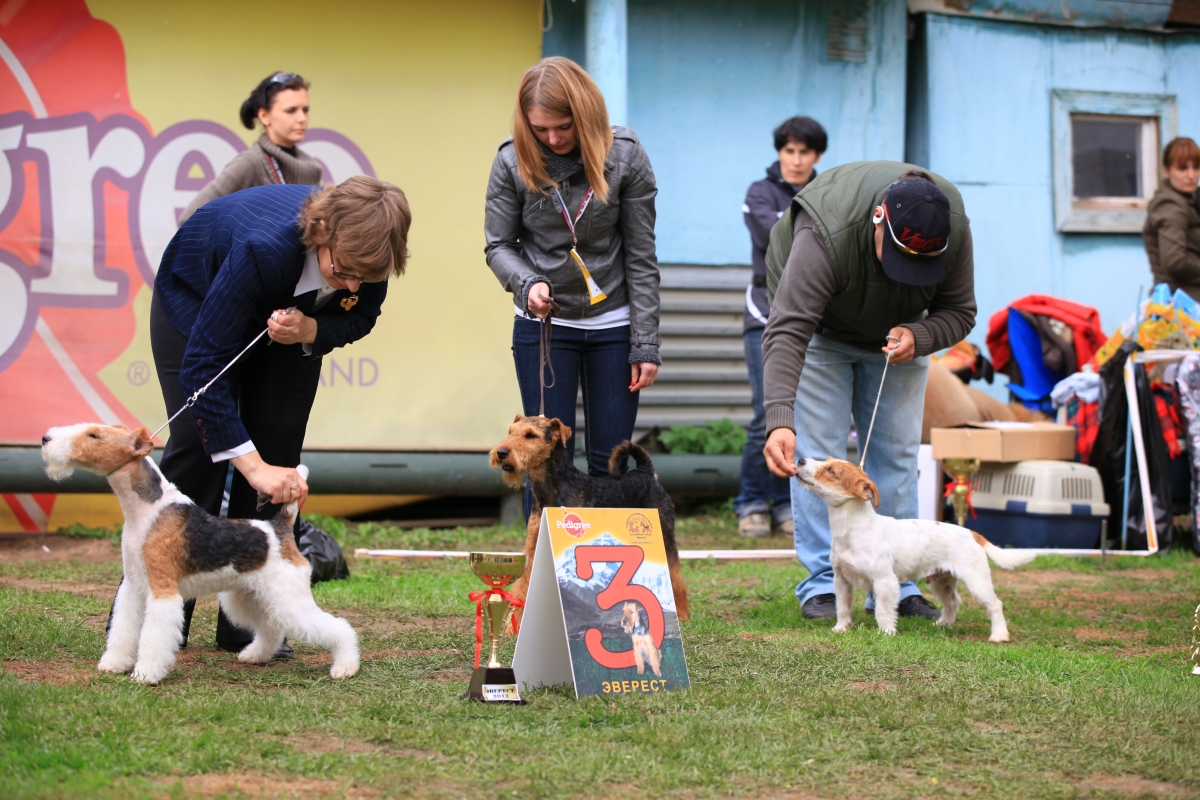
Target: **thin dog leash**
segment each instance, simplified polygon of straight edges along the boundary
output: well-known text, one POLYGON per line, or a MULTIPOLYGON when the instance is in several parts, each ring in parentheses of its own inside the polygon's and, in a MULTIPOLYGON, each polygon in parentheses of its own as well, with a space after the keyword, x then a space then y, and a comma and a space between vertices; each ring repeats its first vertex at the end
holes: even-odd
POLYGON ((553 313, 553 307, 541 322, 539 334, 539 373, 540 397, 539 416, 545 418, 544 409, 545 411, 544 394, 546 388, 553 388, 556 383, 556 378, 551 359, 552 325, 551 320, 553 313), (545 383, 545 371, 548 366, 550 373, 550 384, 545 383))
POLYGON ((881 380, 870 423, 866 439, 864 443, 862 454, 860 461, 859 468, 864 470, 865 460, 881 397, 887 370, 891 358, 899 344, 899 338, 891 336, 887 336, 888 341, 895 339, 896 344, 889 349, 885 361, 885 367, 881 376, 881 380))
POLYGON ((195 392, 179 410, 173 415, 158 429, 150 437, 154 438, 181 414, 186 410, 194 406, 200 396, 204 393, 269 331, 269 328, 265 328, 209 382, 195 392))

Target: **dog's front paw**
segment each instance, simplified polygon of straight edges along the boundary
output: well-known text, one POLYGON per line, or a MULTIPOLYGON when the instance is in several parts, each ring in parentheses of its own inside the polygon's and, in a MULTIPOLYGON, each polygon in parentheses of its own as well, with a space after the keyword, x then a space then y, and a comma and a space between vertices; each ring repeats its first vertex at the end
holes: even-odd
POLYGON ((331 678, 338 679, 343 679, 353 677, 359 670, 360 665, 358 658, 335 663, 332 667, 330 673, 331 678))
POLYGON ((146 685, 156 685, 162 681, 172 669, 171 665, 163 666, 153 666, 139 664, 135 665, 131 676, 134 681, 146 685))
POLYGON ((831 630, 835 633, 839 633, 844 632, 850 628, 852 623, 847 622, 845 623, 839 623, 831 630))
POLYGON ((949 627, 953 626, 954 622, 953 620, 949 620, 942 616, 937 619, 934 624, 938 626, 949 627))
POLYGON ((882 625, 879 629, 880 633, 890 636, 893 636, 897 634, 897 630, 895 626, 887 627, 882 627, 882 625))
POLYGON ((133 667, 135 659, 106 652, 97 665, 98 671, 113 673, 125 673, 130 671, 133 667))
POLYGON ((994 634, 989 637, 988 641, 994 643, 1003 643, 1009 641, 1009 636, 1007 632, 994 634))

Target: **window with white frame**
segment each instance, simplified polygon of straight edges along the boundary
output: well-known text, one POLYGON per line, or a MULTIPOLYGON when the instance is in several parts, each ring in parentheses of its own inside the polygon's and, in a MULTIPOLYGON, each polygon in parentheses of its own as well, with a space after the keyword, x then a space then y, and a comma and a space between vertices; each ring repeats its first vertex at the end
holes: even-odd
POLYGON ((1148 204, 1159 184, 1159 156, 1163 144, 1175 135, 1175 96, 1057 90, 1053 93, 1053 158, 1056 228, 1064 232, 1124 233, 1140 232, 1148 204))

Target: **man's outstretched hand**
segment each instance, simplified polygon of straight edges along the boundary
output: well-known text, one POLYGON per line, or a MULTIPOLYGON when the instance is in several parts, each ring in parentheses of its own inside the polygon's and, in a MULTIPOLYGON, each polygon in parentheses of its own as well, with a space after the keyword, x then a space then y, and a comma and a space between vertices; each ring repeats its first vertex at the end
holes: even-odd
POLYGON ((795 457, 796 437, 795 432, 787 428, 776 428, 769 436, 764 449, 764 454, 768 468, 775 475, 782 478, 789 478, 797 475, 797 468, 795 464, 795 457))

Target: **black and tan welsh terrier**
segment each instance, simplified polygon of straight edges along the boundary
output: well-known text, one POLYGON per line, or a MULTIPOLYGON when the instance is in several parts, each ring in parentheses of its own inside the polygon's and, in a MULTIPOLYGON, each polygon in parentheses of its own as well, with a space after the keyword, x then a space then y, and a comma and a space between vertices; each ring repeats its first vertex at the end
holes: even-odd
POLYGON ((659 514, 677 611, 680 620, 689 621, 687 590, 682 576, 675 538, 675 510, 671 499, 656 478, 651 460, 643 448, 626 440, 614 449, 609 461, 609 476, 591 476, 575 468, 565 446, 572 433, 571 428, 556 419, 517 415, 509 428, 508 436, 490 452, 490 465, 502 469, 505 483, 516 489, 521 489, 524 477, 528 476, 532 488, 533 502, 527 528, 525 573, 513 586, 512 593, 523 599, 526 595, 539 529, 542 509, 546 507, 605 508, 656 508, 659 514), (634 457, 637 467, 622 474, 620 469, 628 456, 634 457))

